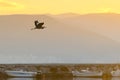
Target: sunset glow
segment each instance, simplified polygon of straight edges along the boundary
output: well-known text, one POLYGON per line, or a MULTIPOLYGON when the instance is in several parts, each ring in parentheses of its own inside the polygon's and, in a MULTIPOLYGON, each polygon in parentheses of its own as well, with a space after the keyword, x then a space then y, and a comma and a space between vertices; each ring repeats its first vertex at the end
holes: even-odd
POLYGON ((15 14, 21 11, 21 9, 22 11, 24 6, 18 3, 10 1, 4 0, 0 0, 0 14, 15 14))
POLYGON ((75 1, 71 0, 18 0, 20 1, 16 0, 0 0, 0 14, 48 14, 46 13, 53 14, 70 13, 77 13, 82 14, 97 13, 120 13, 120 0, 73 0, 75 1))

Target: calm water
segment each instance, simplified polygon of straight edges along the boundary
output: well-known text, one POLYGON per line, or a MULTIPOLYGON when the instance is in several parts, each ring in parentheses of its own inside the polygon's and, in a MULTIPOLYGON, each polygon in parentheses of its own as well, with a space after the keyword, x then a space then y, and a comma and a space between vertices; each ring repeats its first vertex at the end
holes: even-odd
POLYGON ((100 78, 71 78, 65 77, 67 78, 60 77, 62 78, 43 78, 45 79, 37 78, 39 79, 33 78, 12 78, 4 79, 0 79, 1 80, 120 80, 120 78, 110 78, 110 79, 108 78, 104 79, 100 78))

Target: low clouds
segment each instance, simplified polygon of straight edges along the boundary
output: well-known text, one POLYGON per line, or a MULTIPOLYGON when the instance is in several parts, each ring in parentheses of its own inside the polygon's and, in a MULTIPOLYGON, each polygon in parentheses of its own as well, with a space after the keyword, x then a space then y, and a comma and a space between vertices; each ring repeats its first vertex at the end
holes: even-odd
POLYGON ((10 1, 4 0, 0 0, 0 10, 5 9, 23 9, 24 6, 18 3, 10 1))
POLYGON ((17 7, 18 4, 14 2, 7 1, 3 0, 5 1, 1 0, 0 1, 0 7, 17 7))
POLYGON ((4 0, 0 0, 0 14, 11 14, 15 13, 22 12, 22 11, 24 8, 24 6, 19 3, 18 3, 11 1, 4 0))

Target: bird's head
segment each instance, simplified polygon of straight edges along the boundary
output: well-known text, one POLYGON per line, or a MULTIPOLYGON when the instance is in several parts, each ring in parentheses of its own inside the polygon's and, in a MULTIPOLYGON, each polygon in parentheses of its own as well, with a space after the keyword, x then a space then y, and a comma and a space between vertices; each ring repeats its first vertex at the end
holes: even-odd
POLYGON ((38 23, 38 20, 33 21, 36 23, 38 23))

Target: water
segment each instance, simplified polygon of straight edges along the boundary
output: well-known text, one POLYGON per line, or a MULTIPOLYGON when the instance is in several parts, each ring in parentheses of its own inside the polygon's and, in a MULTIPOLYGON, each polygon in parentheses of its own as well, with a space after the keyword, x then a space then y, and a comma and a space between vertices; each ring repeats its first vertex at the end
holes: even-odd
POLYGON ((12 78, 4 79, 0 79, 1 80, 120 80, 120 77, 110 78, 82 78, 76 77, 78 78, 74 78, 70 77, 72 78, 66 77, 65 78, 63 77, 56 78, 50 77, 48 78, 42 78, 44 79, 38 78, 12 78))
POLYGON ((8 78, 10 79, 6 79, 9 80, 36 80, 33 78, 8 78))

